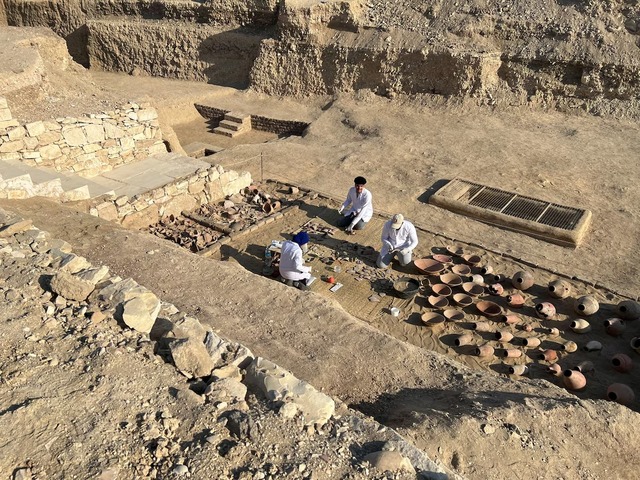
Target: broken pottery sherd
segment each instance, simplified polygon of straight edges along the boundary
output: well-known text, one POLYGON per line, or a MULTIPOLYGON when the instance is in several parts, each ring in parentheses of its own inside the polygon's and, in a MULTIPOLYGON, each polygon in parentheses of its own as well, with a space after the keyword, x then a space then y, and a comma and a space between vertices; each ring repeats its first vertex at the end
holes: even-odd
POLYGON ((595 371, 595 367, 592 361, 583 361, 576 365, 573 369, 578 371, 584 374, 591 373, 595 371))
POLYGON ((466 255, 462 255, 463 260, 468 264, 474 266, 478 265, 482 260, 480 256, 478 255, 472 254, 468 254, 466 255))
POLYGON ((598 341, 593 340, 588 342, 587 343, 583 348, 585 351, 590 352, 599 351, 603 349, 602 344, 598 341))
POLYGON ((495 283, 490 285, 487 287, 488 292, 492 295, 499 296, 504 292, 504 287, 499 283, 495 283))

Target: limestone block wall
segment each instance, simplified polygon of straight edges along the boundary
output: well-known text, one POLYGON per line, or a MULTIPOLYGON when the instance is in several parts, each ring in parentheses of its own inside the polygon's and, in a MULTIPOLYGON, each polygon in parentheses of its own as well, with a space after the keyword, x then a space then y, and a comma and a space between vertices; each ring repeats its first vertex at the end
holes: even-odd
MULTIPOLYGON (((301 135, 309 124, 301 121, 276 119, 257 115, 250 115, 251 119, 251 125, 252 129, 274 133, 281 135, 301 135)), ((205 118, 218 122, 224 119, 225 114, 231 111, 207 105, 199 104, 195 103, 195 109, 205 118)))
POLYGON ((145 158, 154 154, 167 152, 163 141, 156 110, 147 104, 129 103, 116 110, 93 114, 80 118, 67 117, 21 125, 12 118, 5 99, 0 98, 0 160, 18 160, 30 166, 49 167, 61 172, 73 172, 85 177, 93 177, 121 165, 145 158))
POLYGON ((184 210, 190 211, 204 204, 214 202, 239 192, 252 183, 250 172, 225 171, 220 165, 215 165, 208 168, 202 169, 192 175, 177 180, 164 186, 143 193, 131 198, 124 196, 100 201, 96 200, 90 210, 91 214, 109 221, 115 221, 128 228, 140 229, 156 223, 163 217, 170 215, 178 215, 184 210))

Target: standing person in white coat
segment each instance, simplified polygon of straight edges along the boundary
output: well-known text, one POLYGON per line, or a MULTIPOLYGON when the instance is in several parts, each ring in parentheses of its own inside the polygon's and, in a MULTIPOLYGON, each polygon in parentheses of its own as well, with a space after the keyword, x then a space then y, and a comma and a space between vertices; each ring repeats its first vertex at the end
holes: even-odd
POLYGON ((337 212, 343 215, 338 221, 338 226, 344 228, 347 233, 354 234, 354 230, 362 230, 370 220, 373 214, 372 195, 370 191, 365 188, 366 180, 363 176, 359 176, 354 179, 354 186, 349 189, 346 199, 337 212), (346 209, 346 213, 342 213, 346 209))
POLYGON ((309 235, 303 231, 294 235, 292 241, 285 241, 281 248, 281 255, 279 267, 279 273, 288 285, 306 290, 311 283, 313 277, 311 275, 311 267, 304 265, 303 248, 309 241, 309 235))
POLYGON ((396 256, 401 266, 407 266, 412 260, 412 252, 418 244, 418 239, 415 227, 412 223, 404 219, 403 214, 395 214, 391 219, 384 224, 381 238, 382 242, 382 248, 376 263, 378 268, 387 268, 391 262, 394 256, 396 256))

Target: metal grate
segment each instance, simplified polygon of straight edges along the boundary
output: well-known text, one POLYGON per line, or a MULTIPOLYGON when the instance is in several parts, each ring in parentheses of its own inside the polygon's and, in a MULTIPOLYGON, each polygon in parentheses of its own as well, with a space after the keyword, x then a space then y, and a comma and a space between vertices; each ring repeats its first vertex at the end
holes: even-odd
POLYGON ((590 211, 560 205, 473 182, 456 178, 452 180, 432 196, 430 202, 465 214, 477 217, 482 220, 503 225, 507 227, 539 236, 551 237, 560 243, 578 243, 584 234, 591 217, 590 211), (482 210, 487 211, 483 216, 482 210))

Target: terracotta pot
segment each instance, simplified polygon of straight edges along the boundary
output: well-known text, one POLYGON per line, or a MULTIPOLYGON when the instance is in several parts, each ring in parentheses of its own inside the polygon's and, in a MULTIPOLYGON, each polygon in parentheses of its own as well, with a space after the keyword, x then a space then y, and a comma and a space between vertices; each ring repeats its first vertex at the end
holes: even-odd
POLYGON ((547 370, 547 372, 553 375, 558 376, 562 374, 562 368, 559 364, 555 363, 553 364, 548 366, 546 370, 547 370))
POLYGON ((435 254, 431 257, 435 260, 444 264, 451 264, 453 261, 451 256, 442 254, 435 254))
POLYGON ((547 328, 546 331, 549 335, 556 336, 560 335, 560 332, 558 328, 554 327, 550 328, 547 328))
POLYGON ((414 266, 422 273, 427 274, 433 274, 437 273, 441 271, 445 268, 445 265, 438 261, 434 259, 428 258, 421 258, 413 261, 414 266))
POLYGON ((478 274, 475 274, 471 276, 471 279, 472 283, 476 284, 481 286, 485 284, 484 279, 485 278, 478 274))
POLYGON ((518 349, 503 349, 501 355, 506 358, 518 358, 522 355, 522 351, 518 349))
POLYGON ((633 362, 630 357, 625 354, 615 354, 611 361, 611 362, 615 370, 622 373, 627 373, 631 370, 633 366, 633 362))
POLYGON ((494 269, 493 268, 491 265, 486 265, 482 267, 481 266, 480 273, 483 275, 487 275, 492 273, 494 269))
POLYGON ((508 314, 510 315, 503 315, 501 318, 502 321, 508 324, 513 325, 518 324, 520 321, 520 317, 517 317, 519 316, 512 314, 508 314))
POLYGON ((431 328, 436 328, 443 327, 446 320, 444 316, 439 314, 435 312, 429 312, 422 314, 421 319, 424 325, 431 328))
POLYGON ((495 274, 491 276, 490 276, 492 284, 493 283, 501 283, 505 281, 506 279, 505 275, 503 274, 495 274))
POLYGON ((538 347, 541 343, 540 339, 536 337, 529 337, 523 339, 523 345, 532 348, 538 347))
POLYGON ((555 298, 561 299, 569 296, 571 292, 571 285, 567 281, 558 279, 553 281, 552 280, 548 285, 549 294, 555 298))
POLYGON ((534 279, 533 275, 529 272, 524 271, 516 272, 512 278, 512 284, 516 289, 521 290, 526 290, 531 287, 534 283, 534 279))
POLYGON ((468 295, 461 293, 455 293, 452 298, 459 305, 463 307, 467 307, 473 303, 473 299, 468 295))
POLYGON ((461 285, 463 283, 461 278, 457 275, 452 273, 448 273, 446 274, 440 275, 440 278, 441 282, 453 287, 461 285))
POLYGON ((600 342, 593 340, 593 341, 586 342, 588 343, 584 346, 584 350, 588 352, 598 351, 602 350, 602 345, 600 342))
POLYGON ((556 316, 556 311, 555 307, 551 302, 547 302, 536 303, 535 308, 536 314, 539 318, 546 319, 552 319, 556 316))
POLYGON ((501 284, 497 283, 496 283, 489 285, 487 288, 488 292, 493 295, 500 296, 504 292, 504 288, 501 284))
POLYGON ((448 306, 449 304, 447 297, 440 295, 432 295, 428 297, 428 302, 432 307, 442 309, 448 306))
POLYGON ((523 296, 519 294, 515 294, 507 296, 507 301, 509 305, 513 308, 519 308, 523 306, 525 302, 525 300, 523 296))
POLYGON ((619 383, 614 383, 609 386, 607 390, 607 398, 618 403, 629 406, 634 402, 635 398, 635 393, 628 385, 619 383))
POLYGON ((595 368, 593 362, 589 361, 583 361, 574 367, 574 370, 576 370, 584 374, 591 373, 595 371, 595 368))
POLYGON ((574 306, 575 311, 580 315, 584 316, 588 316, 596 313, 599 309, 599 304, 597 300, 593 296, 587 295, 588 296, 583 296, 577 299, 574 306))
POLYGON ((474 266, 478 265, 482 260, 482 259, 479 255, 471 254, 466 254, 461 256, 464 261, 468 264, 474 266))
POLYGON ((493 302, 484 300, 477 303, 476 308, 484 315, 490 317, 496 316, 501 314, 502 310, 500 306, 493 302))
POLYGON ((608 335, 615 336, 619 336, 623 334, 626 328, 625 322, 621 319, 617 318, 610 318, 604 321, 604 326, 608 335))
POLYGON ((530 332, 533 331, 533 328, 531 324, 526 324, 522 326, 521 329, 526 332, 530 332))
POLYGON ((512 375, 522 376, 523 375, 527 375, 529 370, 527 366, 525 365, 514 365, 509 367, 509 373, 512 375))
POLYGON ((557 354, 556 350, 551 349, 547 349, 543 351, 538 355, 538 359, 541 360, 549 362, 553 362, 557 361, 557 354))
POLYGON ((635 337, 630 341, 630 345, 631 347, 635 352, 640 354, 640 337, 635 337))
POLYGON ((484 345, 478 346, 476 347, 475 351, 475 355, 481 357, 489 357, 494 355, 494 349, 491 345, 485 344, 484 345))
POLYGON ((435 284, 431 287, 433 292, 433 293, 438 296, 443 296, 447 297, 451 295, 452 293, 452 288, 445 284, 435 284))
POLYGON ((471 324, 471 328, 476 331, 481 332, 493 332, 493 329, 491 325, 487 322, 474 322, 472 323, 471 324))
POLYGON ((471 274, 471 268, 467 265, 462 264, 458 264, 458 265, 453 266, 451 270, 454 274, 462 276, 467 276, 471 274))
POLYGON ((468 345, 473 343, 474 339, 473 335, 469 334, 461 334, 463 335, 459 335, 454 341, 455 346, 461 346, 468 345))
POLYGON ((576 352, 578 348, 576 343, 572 341, 567 341, 560 346, 561 350, 571 353, 576 352))
POLYGON ((501 330, 497 332, 496 331, 495 336, 496 340, 503 343, 509 342, 513 339, 513 335, 510 331, 506 330, 501 330))
POLYGON ((462 289, 468 294, 472 296, 477 296, 483 293, 484 293, 484 288, 480 285, 477 284, 473 282, 466 282, 462 284, 462 289))
POLYGON ((446 247, 447 252, 455 256, 460 256, 464 254, 464 250, 462 246, 458 245, 452 245, 446 247))
POLYGON ((616 308, 617 315, 623 319, 628 320, 634 320, 640 318, 640 303, 634 301, 628 300, 624 300, 619 303, 616 308))
POLYGON ((578 319, 571 322, 570 327, 574 332, 584 334, 582 333, 587 333, 591 331, 591 325, 587 320, 583 319, 578 319))
POLYGON ((450 321, 458 321, 464 319, 465 315, 466 314, 462 311, 454 309, 448 309, 444 311, 444 316, 450 321))
POLYGON ((580 390, 586 387, 586 379, 582 373, 575 370, 566 369, 563 373, 563 382, 565 386, 568 390, 580 390))

